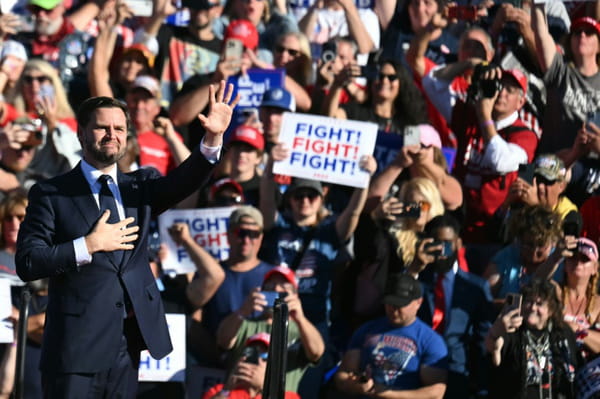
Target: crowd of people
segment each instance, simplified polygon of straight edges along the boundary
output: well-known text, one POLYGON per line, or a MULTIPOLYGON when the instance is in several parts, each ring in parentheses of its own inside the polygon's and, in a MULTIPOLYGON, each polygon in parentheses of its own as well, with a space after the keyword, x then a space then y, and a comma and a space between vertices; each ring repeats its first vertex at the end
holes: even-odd
MULTIPOLYGON (((24 398, 80 396, 101 379, 105 390, 97 397, 185 397, 185 383, 134 383, 141 348, 160 358, 170 351, 164 312, 186 314, 187 378, 193 380, 192 365, 224 370, 222 381, 197 394, 205 398, 260 398, 267 369, 275 297, 288 304, 289 320, 285 398, 296 398, 591 398, 600 391, 600 382, 591 377, 600 360, 600 307, 598 282, 600 222, 600 2, 509 0, 468 1, 420 0, 151 0, 136 8, 122 0, 19 0, 0 9, 0 276, 10 281, 13 305, 9 319, 18 331, 20 294, 26 286, 32 294, 27 325, 24 398), (284 112, 321 115, 342 120, 373 122, 379 129, 377 145, 388 155, 364 155, 357 165, 370 176, 364 188, 277 174, 273 165, 290 157, 289 144, 280 140, 284 112), (197 270, 177 276, 161 268, 169 249, 156 240, 157 215, 168 209, 199 209, 233 206, 227 227, 228 258, 216 258, 181 221, 167 227, 168 238, 186 251, 197 270), (252 94, 254 105, 234 96, 229 83, 256 71, 281 72, 281 84, 252 94), (122 381, 111 381, 114 357, 127 358, 122 381)), ((0 345, 0 398, 9 398, 15 389, 16 341, 0 345)))

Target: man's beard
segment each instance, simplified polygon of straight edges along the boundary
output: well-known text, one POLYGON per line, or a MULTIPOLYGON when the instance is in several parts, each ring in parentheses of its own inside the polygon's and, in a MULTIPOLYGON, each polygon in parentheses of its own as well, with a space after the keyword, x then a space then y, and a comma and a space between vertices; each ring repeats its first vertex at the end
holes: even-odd
POLYGON ((97 147, 95 143, 85 143, 86 149, 87 151, 94 160, 105 165, 110 165, 115 163, 124 157, 126 153, 126 147, 119 148, 118 152, 110 154, 97 147))
POLYGON ((443 274, 449 271, 453 266, 457 259, 457 255, 456 251, 452 253, 452 254, 445 258, 440 259, 436 259, 432 264, 433 268, 433 270, 437 273, 443 274))
POLYGON ((63 22, 62 18, 60 18, 55 20, 51 20, 46 23, 42 25, 36 24, 36 33, 40 35, 50 36, 58 32, 63 22))

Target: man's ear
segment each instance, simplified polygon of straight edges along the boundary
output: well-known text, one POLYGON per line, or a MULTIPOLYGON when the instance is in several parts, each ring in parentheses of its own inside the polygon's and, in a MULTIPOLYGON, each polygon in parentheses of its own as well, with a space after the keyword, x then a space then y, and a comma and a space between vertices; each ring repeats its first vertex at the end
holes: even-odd
POLYGON ((522 96, 520 96, 518 107, 517 111, 521 110, 521 109, 525 104, 527 100, 525 93, 523 93, 522 96))

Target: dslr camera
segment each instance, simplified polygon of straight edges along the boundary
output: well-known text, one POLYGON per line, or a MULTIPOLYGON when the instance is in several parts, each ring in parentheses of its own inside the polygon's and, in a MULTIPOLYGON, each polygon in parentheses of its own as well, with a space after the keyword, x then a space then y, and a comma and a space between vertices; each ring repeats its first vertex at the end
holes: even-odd
POLYGON ((484 62, 477 65, 474 69, 472 77, 472 82, 468 89, 467 93, 468 97, 471 102, 476 102, 484 98, 493 98, 497 92, 501 90, 502 86, 501 82, 498 78, 492 79, 487 79, 483 78, 484 74, 489 71, 497 68, 497 65, 484 62))

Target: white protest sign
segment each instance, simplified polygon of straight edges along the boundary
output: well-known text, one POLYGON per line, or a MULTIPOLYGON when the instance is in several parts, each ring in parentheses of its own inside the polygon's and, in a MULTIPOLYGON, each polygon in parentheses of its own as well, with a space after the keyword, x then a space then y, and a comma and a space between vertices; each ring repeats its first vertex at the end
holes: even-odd
POLYGON ((376 141, 378 126, 373 123, 345 120, 313 115, 285 112, 283 116, 280 141, 285 143, 290 149, 290 157, 286 160, 274 163, 273 173, 316 180, 343 185, 363 188, 367 186, 369 178, 369 174, 359 168, 359 159, 365 155, 372 155, 376 141))
POLYGON ((169 334, 173 345, 173 351, 168 355, 162 359, 158 360, 152 358, 147 350, 141 352, 139 371, 138 377, 139 381, 177 381, 181 382, 185 381, 186 357, 186 322, 184 314, 166 314, 166 318, 169 330, 169 334))
POLYGON ((185 249, 174 242, 167 230, 175 223, 182 222, 188 224, 191 236, 195 242, 205 249, 214 257, 219 260, 226 260, 229 256, 229 245, 227 237, 227 228, 229 217, 236 207, 218 207, 213 208, 182 210, 170 210, 160 215, 159 220, 159 232, 161 241, 167 245, 168 251, 168 256, 162 263, 163 270, 167 272, 172 271, 178 274, 193 272, 197 269, 185 249))
POLYGON ((8 318, 12 315, 12 306, 11 295, 10 280, 4 278, 0 278, 0 343, 12 343, 14 339, 14 329, 12 321, 8 318))

